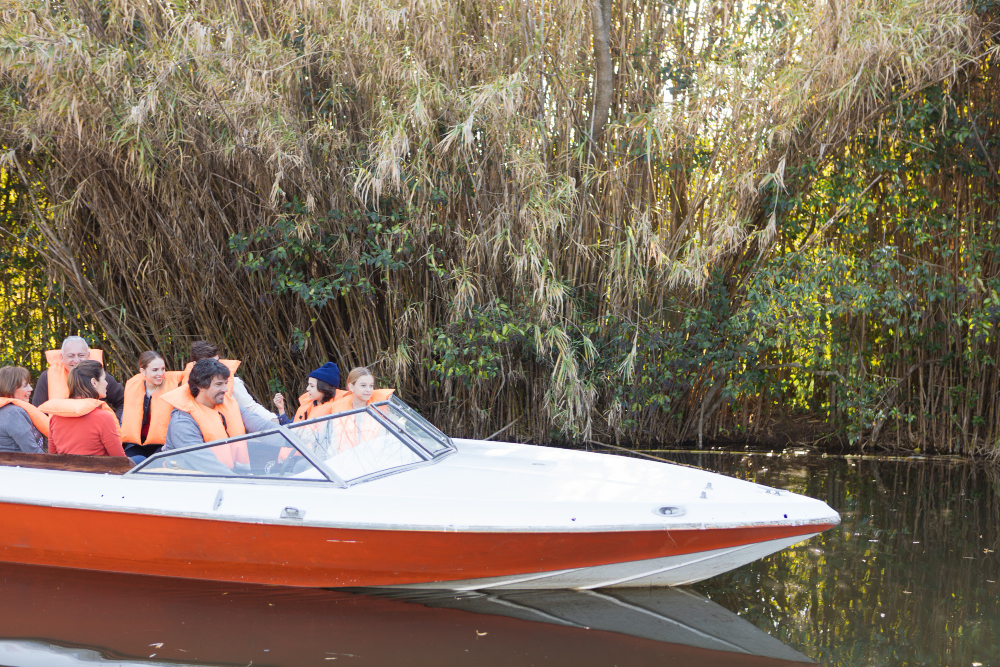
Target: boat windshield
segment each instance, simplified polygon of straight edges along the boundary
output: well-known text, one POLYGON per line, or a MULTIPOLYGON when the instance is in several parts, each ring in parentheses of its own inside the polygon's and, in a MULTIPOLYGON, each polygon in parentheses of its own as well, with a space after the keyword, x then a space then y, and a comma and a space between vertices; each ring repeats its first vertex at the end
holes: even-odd
POLYGON ((309 483, 332 483, 345 487, 433 462, 455 450, 452 440, 396 397, 360 409, 321 417, 234 438, 161 452, 151 457, 131 471, 130 475, 166 475, 263 480, 299 481, 309 483))

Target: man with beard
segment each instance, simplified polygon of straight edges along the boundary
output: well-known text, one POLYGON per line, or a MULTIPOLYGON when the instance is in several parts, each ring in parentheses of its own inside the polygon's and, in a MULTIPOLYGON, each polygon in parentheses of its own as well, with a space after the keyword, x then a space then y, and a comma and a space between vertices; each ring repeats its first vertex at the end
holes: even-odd
MULTIPOLYGON (((236 437, 274 427, 271 421, 239 406, 234 398, 226 393, 230 370, 218 360, 208 358, 197 361, 191 370, 186 384, 162 395, 162 400, 173 407, 162 452, 184 448, 202 443, 236 437)), ((179 457, 172 457, 170 461, 186 469, 230 477, 233 473, 244 474, 249 472, 249 459, 245 440, 192 452, 179 457)))

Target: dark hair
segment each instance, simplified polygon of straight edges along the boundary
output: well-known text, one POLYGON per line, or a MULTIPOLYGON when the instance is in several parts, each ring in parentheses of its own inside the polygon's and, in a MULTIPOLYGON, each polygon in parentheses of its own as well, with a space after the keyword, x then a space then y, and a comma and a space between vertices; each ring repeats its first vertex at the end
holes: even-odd
POLYGON ((26 368, 18 366, 4 366, 0 368, 0 397, 12 398, 18 389, 26 383, 30 381, 30 373, 26 368))
POLYGON ((321 403, 325 403, 334 398, 336 391, 330 384, 322 380, 316 379, 316 385, 317 389, 323 396, 321 403))
POLYGON ((158 359, 164 359, 162 355, 155 351, 148 350, 141 353, 138 360, 138 364, 140 371, 146 368, 154 361, 158 359))
POLYGON ((91 380, 99 380, 105 373, 103 365, 99 362, 95 360, 86 360, 81 362, 74 368, 70 372, 68 382, 69 386, 70 398, 100 398, 99 394, 93 386, 91 380))
POLYGON ((202 389, 208 389, 216 377, 221 377, 228 380, 230 376, 230 371, 225 365, 214 359, 209 358, 198 360, 194 365, 189 375, 188 380, 189 389, 192 396, 196 397, 202 389))
POLYGON ((207 341, 196 341, 191 344, 191 361, 196 362, 203 359, 208 359, 219 356, 219 347, 207 341))

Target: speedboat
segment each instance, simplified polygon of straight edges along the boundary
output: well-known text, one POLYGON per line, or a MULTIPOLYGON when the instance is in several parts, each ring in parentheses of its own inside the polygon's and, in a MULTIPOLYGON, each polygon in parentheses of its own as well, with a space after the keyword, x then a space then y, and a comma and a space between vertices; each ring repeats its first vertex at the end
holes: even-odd
POLYGON ((685 585, 723 573, 807 539, 840 523, 840 515, 819 500, 689 467, 606 454, 509 443, 451 439, 395 396, 366 407, 224 440, 161 452, 133 467, 123 459, 21 454, 0 454, 0 561, 124 573, 301 587, 374 587, 464 590, 583 589, 685 585))

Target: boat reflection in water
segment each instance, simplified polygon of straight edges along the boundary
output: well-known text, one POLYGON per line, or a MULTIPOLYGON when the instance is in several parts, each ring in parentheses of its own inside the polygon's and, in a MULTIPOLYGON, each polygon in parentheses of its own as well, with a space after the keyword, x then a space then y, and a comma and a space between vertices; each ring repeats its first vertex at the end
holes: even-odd
POLYGON ((810 659, 723 608, 683 588, 619 589, 612 591, 542 591, 494 594, 379 591, 378 596, 349 591, 246 586, 2 564, 0 570, 0 664, 10 667, 209 665, 274 666, 347 665, 673 665, 745 667, 814 664, 810 659))

